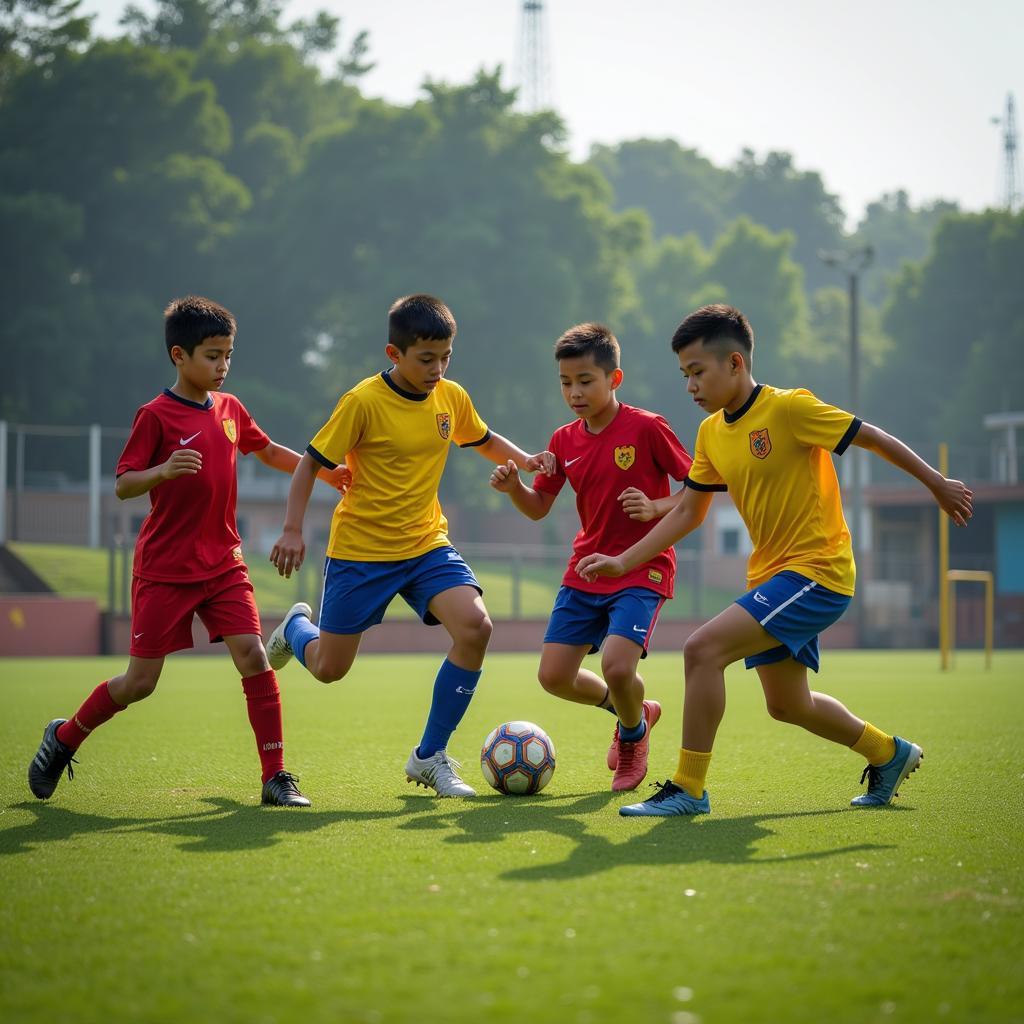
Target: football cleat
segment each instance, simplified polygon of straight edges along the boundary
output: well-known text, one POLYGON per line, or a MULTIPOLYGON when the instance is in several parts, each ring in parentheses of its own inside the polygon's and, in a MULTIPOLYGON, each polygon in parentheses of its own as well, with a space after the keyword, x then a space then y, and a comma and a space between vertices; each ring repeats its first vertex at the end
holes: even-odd
POLYGON ((710 804, 707 790, 703 792, 702 798, 698 800, 672 781, 651 783, 657 790, 654 796, 643 802, 624 806, 619 809, 619 814, 623 816, 690 816, 710 813, 710 804))
POLYGON ((908 775, 917 769, 923 757, 922 748, 899 737, 894 737, 896 748, 893 758, 884 765, 876 766, 870 764, 866 765, 861 777, 861 785, 867 779, 868 784, 867 791, 851 800, 851 805, 858 807, 874 807, 888 805, 898 794, 898 788, 908 775))
POLYGON ((266 649, 270 667, 276 671, 284 667, 292 657, 294 653, 285 636, 286 628, 293 618, 299 615, 312 619, 312 608, 304 602, 298 602, 291 607, 283 620, 272 632, 267 642, 266 649))
POLYGON ((48 799, 54 791, 65 769, 70 780, 74 778, 72 763, 78 763, 74 759, 74 751, 59 740, 56 735, 57 728, 67 720, 59 718, 50 722, 45 729, 39 748, 28 769, 28 781, 31 792, 39 799, 48 799))
POLYGON ((618 722, 616 722, 611 743, 608 749, 606 761, 608 769, 614 772, 617 768, 618 760, 619 730, 618 722))
POLYGON ((462 766, 448 756, 446 750, 441 750, 427 758, 417 757, 417 748, 414 748, 405 767, 407 781, 435 790, 439 797, 473 797, 477 793, 459 777, 457 770, 462 766))
POLYGON ((298 807, 310 807, 310 800, 299 791, 297 784, 299 778, 284 770, 280 770, 263 785, 261 803, 267 805, 298 807))
POLYGON ((619 737, 615 772, 611 787, 614 792, 634 790, 647 775, 649 747, 651 733, 661 716, 661 707, 658 702, 645 700, 643 704, 643 714, 646 725, 646 731, 640 740, 633 742, 622 741, 619 737))

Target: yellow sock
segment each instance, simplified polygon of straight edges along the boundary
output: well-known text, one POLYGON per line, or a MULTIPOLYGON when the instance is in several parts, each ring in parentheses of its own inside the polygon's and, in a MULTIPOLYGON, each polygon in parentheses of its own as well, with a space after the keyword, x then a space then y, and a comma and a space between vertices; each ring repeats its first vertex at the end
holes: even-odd
POLYGON ((702 798, 705 788, 705 781, 712 754, 708 752, 694 752, 681 747, 679 758, 679 765, 677 771, 673 777, 673 781, 698 800, 702 798))
POLYGON ((879 730, 869 723, 865 722, 864 730, 859 739, 850 747, 853 751, 866 758, 869 763, 875 766, 886 764, 895 756, 895 742, 893 737, 879 730))

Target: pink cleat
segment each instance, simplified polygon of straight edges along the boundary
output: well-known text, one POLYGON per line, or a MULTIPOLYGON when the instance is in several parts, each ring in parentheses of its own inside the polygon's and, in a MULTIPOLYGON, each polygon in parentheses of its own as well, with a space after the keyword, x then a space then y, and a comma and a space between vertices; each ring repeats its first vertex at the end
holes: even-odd
POLYGON ((615 771, 618 763, 619 729, 618 721, 616 723, 611 744, 608 750, 606 762, 609 770, 615 771))
POLYGON ((661 716, 661 707, 658 702, 645 700, 643 704, 643 713, 647 728, 643 738, 633 743, 620 741, 616 732, 617 748, 617 762, 611 788, 615 791, 624 791, 636 789, 646 776, 648 767, 648 756, 651 732, 661 716))

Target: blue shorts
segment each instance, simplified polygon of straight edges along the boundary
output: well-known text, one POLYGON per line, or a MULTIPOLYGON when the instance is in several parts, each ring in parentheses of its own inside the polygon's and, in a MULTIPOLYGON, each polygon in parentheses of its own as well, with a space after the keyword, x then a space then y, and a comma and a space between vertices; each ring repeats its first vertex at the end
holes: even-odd
POLYGON ((781 644, 744 660, 747 668, 778 662, 790 657, 816 672, 819 667, 818 634, 839 619, 851 602, 851 597, 831 591, 799 573, 786 570, 740 597, 735 602, 751 614, 767 632, 781 644))
POLYGON ((426 625, 438 625, 438 621, 428 610, 429 602, 438 594, 458 586, 471 586, 482 595, 483 591, 468 564, 452 546, 443 546, 411 559, 393 561, 371 562, 326 558, 324 574, 324 586, 319 622, 321 631, 340 634, 357 634, 381 622, 392 599, 399 593, 426 625))
POLYGON ((557 643, 575 646, 589 644, 591 653, 597 652, 606 637, 612 635, 626 637, 642 647, 642 657, 646 657, 648 644, 665 598, 655 592, 642 587, 633 587, 609 594, 596 594, 571 588, 563 585, 558 592, 544 638, 544 643, 557 643))

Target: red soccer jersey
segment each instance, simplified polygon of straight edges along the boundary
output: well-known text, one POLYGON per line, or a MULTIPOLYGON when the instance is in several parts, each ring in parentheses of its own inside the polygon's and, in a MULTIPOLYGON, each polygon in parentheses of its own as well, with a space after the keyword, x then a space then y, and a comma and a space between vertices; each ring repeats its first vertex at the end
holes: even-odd
POLYGON ((656 521, 642 522, 629 519, 617 497, 626 487, 636 487, 653 500, 670 494, 669 477, 681 482, 689 473, 691 457, 665 420, 654 413, 622 404, 612 422, 597 434, 591 433, 582 419, 556 429, 548 446, 559 462, 554 476, 537 475, 532 486, 539 492, 557 494, 567 480, 575 491, 581 525, 562 584, 592 593, 610 593, 637 586, 652 590, 665 597, 672 598, 676 561, 672 548, 619 578, 601 577, 589 583, 575 573, 576 562, 595 551, 611 555, 620 554, 648 533, 656 521))
POLYGON ((188 474, 160 483, 149 492, 151 508, 139 532, 134 561, 134 574, 143 579, 160 582, 196 581, 215 577, 243 561, 236 521, 236 450, 244 454, 264 448, 270 441, 235 396, 214 392, 205 406, 186 400, 167 390, 137 411, 129 439, 118 461, 117 476, 129 471, 140 471, 165 462, 176 449, 194 449, 202 454, 202 468, 196 475, 188 474))

